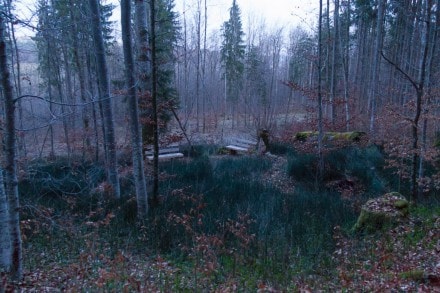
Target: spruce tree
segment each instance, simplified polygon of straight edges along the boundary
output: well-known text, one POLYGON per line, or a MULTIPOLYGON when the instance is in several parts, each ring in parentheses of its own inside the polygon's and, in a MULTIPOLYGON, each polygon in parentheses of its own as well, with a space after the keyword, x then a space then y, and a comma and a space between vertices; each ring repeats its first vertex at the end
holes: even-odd
MULTIPOLYGON (((167 124, 170 119, 171 107, 177 107, 178 102, 177 93, 174 84, 174 69, 176 61, 175 52, 178 42, 180 26, 177 20, 178 15, 174 10, 175 7, 174 0, 155 0, 155 19, 154 23, 155 37, 155 55, 157 66, 157 78, 156 85, 158 125, 159 131, 166 129, 167 124)), ((141 116, 141 120, 143 124, 143 140, 144 144, 151 144, 153 141, 153 132, 152 125, 155 124, 152 120, 151 107, 151 96, 145 94, 140 96, 141 116)), ((150 47, 152 51, 152 42, 153 36, 150 36, 150 47)))
POLYGON ((237 105, 239 98, 244 68, 245 48, 243 37, 244 37, 244 33, 242 29, 241 14, 240 10, 235 0, 234 0, 230 9, 230 19, 223 24, 222 32, 223 34, 223 41, 221 49, 221 57, 224 69, 224 71, 226 102, 230 101, 233 105, 237 105))

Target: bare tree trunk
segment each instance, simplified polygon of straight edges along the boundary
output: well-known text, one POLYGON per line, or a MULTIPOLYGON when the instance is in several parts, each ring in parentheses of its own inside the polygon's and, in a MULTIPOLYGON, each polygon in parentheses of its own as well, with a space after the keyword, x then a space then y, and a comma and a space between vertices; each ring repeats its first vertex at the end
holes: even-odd
POLYGON ((122 36, 124 56, 125 70, 127 90, 127 97, 129 104, 131 138, 132 149, 133 171, 136 193, 138 218, 142 221, 146 219, 148 208, 148 200, 145 175, 144 173, 142 140, 141 133, 141 127, 139 122, 138 103, 136 93, 136 84, 134 74, 134 59, 132 51, 132 38, 130 22, 131 18, 131 0, 121 0, 121 16, 122 36))
POLYGON ((322 0, 320 0, 319 7, 318 42, 318 64, 317 68, 318 72, 318 181, 321 182, 323 178, 324 170, 323 147, 323 121, 322 98, 322 0))
MULTIPOLYGON (((84 67, 80 57, 80 48, 78 42, 78 21, 73 10, 73 0, 69 0, 70 12, 70 16, 72 19, 73 23, 71 32, 72 36, 73 46, 72 50, 74 62, 76 67, 80 89, 80 98, 82 103, 86 103, 87 99, 85 83, 85 76, 84 67)), ((91 145, 90 138, 90 122, 88 117, 87 108, 83 108, 81 113, 82 117, 82 123, 84 134, 84 138, 85 150, 89 149, 91 145)), ((84 150, 82 154, 85 154, 84 150)))
POLYGON ((153 130, 153 147, 154 151, 153 166, 153 203, 158 205, 159 199, 159 171, 158 164, 159 148, 158 125, 157 100, 157 95, 158 67, 156 55, 156 4, 156 0, 150 0, 150 14, 151 36, 151 48, 152 56, 151 60, 152 64, 152 98, 153 130))
MULTIPOLYGON (((424 176, 424 159, 427 147, 428 118, 427 117, 431 103, 431 74, 433 71, 433 67, 434 63, 433 61, 435 54, 437 46, 438 38, 438 33, 440 26, 440 0, 437 0, 437 7, 435 19, 435 24, 432 30, 432 37, 428 41, 430 45, 429 57, 427 61, 427 67, 426 88, 427 86, 426 94, 427 98, 425 102, 424 109, 424 115, 422 133, 422 142, 420 158, 418 176, 419 182, 424 176)), ((421 193, 420 186, 419 188, 419 194, 421 193)))
MULTIPOLYGON (((10 34, 11 42, 13 46, 13 52, 12 56, 15 57, 15 63, 16 73, 15 80, 16 90, 17 96, 21 96, 21 92, 22 88, 21 83, 21 71, 20 56, 16 38, 15 31, 14 23, 11 22, 10 27, 10 34)), ((23 151, 24 158, 27 156, 26 141, 24 134, 18 141, 19 145, 19 151, 23 151)), ((23 112, 21 98, 18 102, 18 116, 21 130, 23 127, 23 112)), ((5 6, 7 6, 8 14, 12 16, 12 0, 6 0, 5 6)), ((14 75, 14 65, 12 68, 12 72, 14 75)))
POLYGON ((120 198, 120 187, 117 167, 116 146, 114 120, 112 106, 110 96, 110 92, 107 67, 105 54, 105 50, 102 32, 102 25, 100 21, 99 4, 98 0, 89 0, 89 3, 91 15, 91 21, 97 66, 97 72, 99 83, 101 89, 100 94, 102 95, 100 98, 103 109, 105 130, 104 137, 104 143, 107 147, 106 159, 107 169, 107 178, 113 189, 114 194, 116 198, 120 198))
MULTIPOLYGON (((139 97, 140 98, 147 100, 151 97, 151 53, 149 41, 148 11, 149 10, 147 0, 135 0, 135 22, 137 42, 136 70, 138 78, 137 78, 139 97)), ((144 144, 151 144, 154 133, 154 127, 151 122, 143 124, 142 133, 142 140, 144 144)), ((148 118, 147 121, 149 121, 153 114, 151 108, 147 108, 142 111, 141 116, 148 118)))
POLYGON ((197 4, 196 31, 196 48, 197 52, 196 71, 196 129, 197 133, 199 131, 200 111, 200 82, 201 76, 200 78, 201 72, 200 74, 201 58, 201 0, 197 0, 197 4))
POLYGON ((12 279, 17 280, 21 280, 23 276, 22 267, 22 241, 21 237, 19 212, 20 208, 19 203, 18 182, 16 172, 16 150, 15 127, 15 104, 12 87, 10 81, 10 73, 8 67, 6 51, 6 37, 4 16, 0 13, 0 69, 4 98, 6 140, 5 141, 5 172, 6 194, 8 198, 9 210, 9 223, 12 247, 12 262, 10 271, 12 279))
POLYGON ((204 31, 203 50, 202 71, 202 101, 203 123, 203 132, 207 131, 206 130, 206 101, 207 97, 206 88, 206 64, 207 42, 207 23, 208 19, 207 0, 204 0, 204 31))
POLYGON ((332 56, 331 60, 332 66, 331 66, 330 89, 330 94, 331 120, 333 127, 335 123, 336 113, 335 105, 336 89, 336 76, 338 67, 336 64, 338 60, 337 60, 336 56, 338 56, 339 50, 339 38, 340 40, 339 31, 339 0, 335 0, 334 15, 334 29, 332 49, 332 56))
POLYGON ((423 50, 422 55, 420 61, 420 68, 418 80, 418 85, 416 85, 416 111, 412 125, 413 152, 412 169, 411 175, 412 187, 412 196, 414 201, 417 202, 419 195, 418 172, 420 156, 418 152, 419 129, 419 121, 421 116, 422 106, 422 101, 425 95, 426 80, 429 80, 429 73, 428 58, 430 46, 431 24, 431 17, 432 13, 433 1, 432 0, 428 0, 425 7, 426 15, 426 25, 424 39, 423 50))
MULTIPOLYGON (((345 50, 342 50, 342 44, 340 45, 341 51, 341 57, 343 61, 344 91, 344 97, 345 115, 345 119, 346 131, 350 131, 350 122, 349 99, 349 79, 350 57, 350 19, 351 15, 350 10, 350 6, 351 4, 349 0, 347 2, 347 7, 346 16, 347 26, 345 30, 346 44, 345 50)), ((342 37, 339 39, 342 40, 342 37)))
POLYGON ((380 68, 380 52, 382 49, 383 37, 384 15, 385 17, 386 0, 379 0, 378 7, 378 17, 376 27, 376 36, 374 50, 373 54, 372 77, 371 90, 369 95, 371 104, 370 109, 370 131, 373 132, 374 130, 377 102, 378 87, 380 68))
MULTIPOLYGON (((3 170, 4 169, 0 168, 0 271, 4 271, 8 272, 10 270, 12 263, 12 252, 10 232, 9 221, 9 217, 8 202, 6 193, 5 188, 3 176, 3 170)), ((1 286, 0 289, 1 292, 1 286)))

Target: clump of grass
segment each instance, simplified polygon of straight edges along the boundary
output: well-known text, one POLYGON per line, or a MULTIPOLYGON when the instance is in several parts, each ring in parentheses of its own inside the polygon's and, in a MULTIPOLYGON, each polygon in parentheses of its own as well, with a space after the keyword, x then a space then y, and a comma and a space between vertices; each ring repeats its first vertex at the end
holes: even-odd
MULTIPOLYGON (((384 191, 387 183, 383 178, 384 163, 384 157, 376 146, 371 146, 366 148, 362 148, 355 146, 351 146, 333 150, 324 154, 324 183, 335 180, 341 180, 353 177, 360 181, 368 192, 374 194, 379 193, 384 191)), ((305 186, 310 186, 315 182, 318 171, 318 157, 316 154, 302 153, 290 153, 288 160, 288 174, 301 184, 305 186)))
MULTIPOLYGON (((355 220, 355 215, 335 193, 318 193, 297 187, 295 194, 287 195, 272 187, 262 184, 260 176, 271 167, 270 159, 254 156, 245 156, 241 157, 226 157, 212 163, 206 158, 200 158, 190 162, 172 162, 163 169, 173 175, 163 184, 167 188, 163 190, 166 200, 160 208, 152 213, 150 223, 159 223, 150 234, 154 236, 156 243, 151 243, 153 247, 159 247, 171 252, 183 246, 190 247, 194 244, 194 237, 188 237, 188 231, 209 237, 217 237, 223 241, 229 238, 223 228, 231 221, 239 221, 240 215, 247 215, 250 220, 247 233, 255 236, 246 251, 247 258, 252 259, 251 263, 260 265, 251 269, 270 278, 285 276, 286 270, 310 268, 317 264, 329 263, 329 254, 333 247, 332 230, 334 226, 347 224, 349 227, 355 220), (176 225, 170 222, 170 214, 176 220, 186 225, 176 225)), ((221 254, 223 262, 228 263, 229 256, 221 254)))
POLYGON ((24 179, 19 182, 19 189, 21 194, 26 195, 34 194, 58 196, 65 195, 73 195, 80 196, 89 194, 91 189, 105 178, 105 172, 103 167, 90 161, 73 161, 67 158, 59 158, 53 161, 38 160, 29 165, 27 175, 24 179))
POLYGON ((269 151, 273 154, 278 155, 284 155, 295 152, 294 147, 286 143, 283 143, 275 141, 270 143, 269 151))

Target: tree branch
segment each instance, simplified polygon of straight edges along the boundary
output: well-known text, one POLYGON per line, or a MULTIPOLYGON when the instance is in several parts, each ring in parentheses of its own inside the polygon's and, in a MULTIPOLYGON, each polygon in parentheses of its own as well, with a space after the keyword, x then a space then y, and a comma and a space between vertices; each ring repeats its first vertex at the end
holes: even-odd
POLYGON ((81 107, 96 103, 111 99, 114 97, 110 97, 102 99, 97 100, 93 100, 89 102, 78 104, 72 104, 59 102, 47 100, 48 99, 39 96, 33 95, 23 95, 19 97, 18 96, 15 100, 14 98, 14 103, 15 103, 21 99, 28 98, 33 98, 38 99, 44 101, 48 103, 62 106, 81 107))
POLYGON ((391 65, 407 79, 413 86, 418 92, 420 85, 410 76, 404 71, 394 62, 392 61, 384 55, 383 51, 381 51, 381 56, 391 65))

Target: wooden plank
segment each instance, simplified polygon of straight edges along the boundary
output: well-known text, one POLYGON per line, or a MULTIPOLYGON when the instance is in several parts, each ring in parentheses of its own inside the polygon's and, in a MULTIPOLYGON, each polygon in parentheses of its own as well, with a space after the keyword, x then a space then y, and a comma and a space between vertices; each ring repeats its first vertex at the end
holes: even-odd
POLYGON ((242 147, 234 145, 229 145, 225 147, 227 149, 240 152, 248 152, 249 149, 247 148, 242 147))
MULTIPOLYGON (((159 151, 159 155, 163 154, 172 153, 179 153, 180 150, 179 147, 170 147, 168 148, 160 148, 159 151)), ((150 149, 145 152, 147 156, 148 155, 152 156, 154 153, 154 151, 150 149)))
POLYGON ((250 140, 246 139, 238 138, 236 140, 238 143, 250 145, 257 145, 257 141, 250 140))
MULTIPOLYGON (((184 157, 184 154, 182 153, 169 153, 165 154, 159 154, 158 159, 161 160, 171 159, 176 158, 180 158, 184 157)), ((150 160, 153 160, 154 158, 153 154, 146 157, 150 160)))

